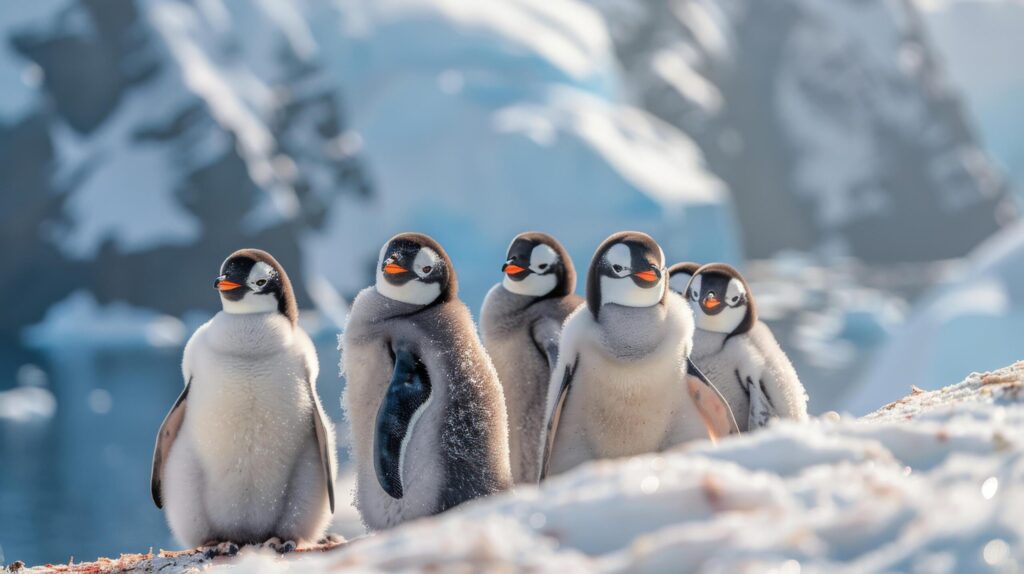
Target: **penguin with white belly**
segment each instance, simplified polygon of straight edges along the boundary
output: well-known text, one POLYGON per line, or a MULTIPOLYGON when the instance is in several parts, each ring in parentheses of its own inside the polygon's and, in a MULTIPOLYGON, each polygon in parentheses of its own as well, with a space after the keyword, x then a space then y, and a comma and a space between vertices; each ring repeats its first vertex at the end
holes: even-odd
POLYGON ((353 461, 356 467, 355 503, 367 527, 377 530, 392 527, 408 520, 439 513, 468 500, 506 490, 513 484, 509 464, 507 419, 503 394, 496 372, 479 339, 469 311, 457 297, 456 273, 448 256, 437 242, 423 234, 401 233, 384 244, 378 260, 375 285, 360 292, 353 303, 342 340, 341 367, 346 380, 343 404, 351 432, 353 461))
POLYGON ((336 464, 333 428, 323 411, 315 386, 319 365, 312 341, 297 324, 298 312, 290 281, 281 265, 267 252, 247 248, 232 254, 222 265, 214 286, 219 292, 223 310, 198 329, 186 344, 182 365, 185 387, 159 430, 153 460, 151 484, 154 503, 165 510, 171 530, 182 545, 232 553, 242 544, 264 544, 283 552, 321 539, 333 513, 336 464))
POLYGON ((548 418, 542 476, 558 474, 592 459, 629 456, 662 450, 689 440, 721 436, 737 431, 726 401, 689 360, 693 333, 693 315, 683 300, 668 291, 663 251, 651 237, 639 232, 620 232, 606 239, 597 250, 588 271, 586 304, 568 317, 561 334, 558 360, 549 385, 548 418))
POLYGON ((558 341, 565 318, 584 302, 575 292, 576 276, 572 261, 565 249, 555 238, 541 232, 527 232, 516 236, 509 247, 502 268, 504 279, 489 291, 483 303, 480 323, 483 342, 496 369, 504 391, 509 421, 509 440, 512 474, 516 483, 536 483, 539 478, 549 379, 558 355, 558 341))
POLYGON ((725 396, 737 418, 741 430, 745 431, 763 427, 773 418, 806 419, 808 397, 792 365, 767 326, 758 319, 752 292, 741 274, 729 265, 717 263, 705 265, 696 270, 682 294, 689 302, 695 316, 696 330, 691 358, 725 396))

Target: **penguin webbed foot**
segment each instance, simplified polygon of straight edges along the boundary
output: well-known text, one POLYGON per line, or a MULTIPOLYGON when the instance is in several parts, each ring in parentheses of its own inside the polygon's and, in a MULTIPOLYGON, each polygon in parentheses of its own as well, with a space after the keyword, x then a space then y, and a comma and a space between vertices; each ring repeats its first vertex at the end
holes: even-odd
POLYGON ((215 558, 221 556, 233 556, 238 553, 239 547, 236 543, 228 541, 220 542, 214 541, 210 541, 198 546, 197 551, 205 555, 209 559, 215 558))
POLYGON ((318 545, 323 546, 335 546, 347 543, 347 540, 342 536, 338 534, 330 533, 323 538, 318 541, 318 545))
POLYGON ((261 547, 268 548, 280 554, 284 554, 292 552, 297 548, 297 544, 295 541, 291 540, 282 541, 280 538, 275 536, 267 540, 260 545, 261 547))

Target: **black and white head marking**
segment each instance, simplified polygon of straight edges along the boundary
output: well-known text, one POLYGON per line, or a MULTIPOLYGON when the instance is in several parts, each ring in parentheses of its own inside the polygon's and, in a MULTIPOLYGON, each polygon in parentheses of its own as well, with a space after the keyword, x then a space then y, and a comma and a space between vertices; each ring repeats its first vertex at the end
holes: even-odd
POLYGON ((456 279, 450 260, 441 246, 431 238, 425 235, 416 233, 402 233, 389 240, 381 250, 376 272, 376 290, 384 296, 394 300, 415 305, 429 305, 436 302, 445 301, 453 297, 456 290, 456 279))
POLYGON ((698 269, 689 283, 685 295, 694 313, 696 327, 703 330, 733 335, 744 333, 750 330, 756 321, 756 309, 748 285, 737 270, 728 265, 719 263, 706 265, 698 269))
POLYGON ((528 232, 520 234, 514 238, 508 249, 505 262, 502 267, 502 271, 505 275, 502 282, 503 287, 512 293, 534 297, 564 296, 573 292, 575 288, 575 271, 570 257, 560 243, 549 235, 538 232, 528 232))
POLYGON ((668 269, 669 281, 669 289, 681 295, 685 295, 687 286, 693 276, 700 267, 700 264, 693 262, 681 262, 673 265, 668 269))
POLYGON ((599 317, 600 308, 607 303, 631 307, 650 307, 663 302, 666 292, 664 254, 659 245, 649 236, 640 232, 620 232, 609 237, 598 247, 588 271, 587 294, 588 305, 595 318, 599 317))
POLYGON ((242 249, 233 253, 222 263, 219 275, 213 285, 220 293, 223 308, 225 312, 235 314, 261 313, 277 311, 286 316, 293 324, 297 322, 298 311, 290 281, 283 268, 269 253, 256 249, 242 249))

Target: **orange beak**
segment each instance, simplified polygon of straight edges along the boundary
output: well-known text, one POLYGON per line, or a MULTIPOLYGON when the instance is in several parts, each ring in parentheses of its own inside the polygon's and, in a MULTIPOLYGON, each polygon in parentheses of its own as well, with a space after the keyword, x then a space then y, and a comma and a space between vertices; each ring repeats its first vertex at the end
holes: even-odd
POLYGON ((639 271, 641 272, 634 273, 634 276, 638 277, 648 282, 655 282, 658 278, 656 273, 652 270, 639 271))
POLYGON ((384 268, 384 272, 387 274, 395 274, 402 273, 406 271, 406 269, 394 263, 388 263, 384 268))
POLYGON ((525 270, 525 268, 519 266, 514 264, 508 263, 510 264, 506 264, 503 270, 506 273, 510 275, 517 274, 525 270))
POLYGON ((227 280, 222 280, 217 282, 216 287, 220 292, 229 291, 241 287, 241 285, 227 280))
POLYGON ((721 303, 717 298, 713 297, 709 297, 705 299, 703 305, 709 309, 713 309, 720 305, 721 303))

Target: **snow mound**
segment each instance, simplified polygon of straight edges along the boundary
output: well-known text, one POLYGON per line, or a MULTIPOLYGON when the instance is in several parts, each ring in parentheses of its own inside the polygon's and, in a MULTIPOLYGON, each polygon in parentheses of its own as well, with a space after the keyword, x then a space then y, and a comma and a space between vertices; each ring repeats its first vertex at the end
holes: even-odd
POLYGON ((1024 558, 1024 528, 1019 521, 1024 505, 1024 362, 935 392, 917 392, 862 419, 832 417, 813 420, 809 424, 781 423, 757 433, 727 439, 718 444, 696 443, 664 453, 592 463, 538 486, 469 504, 443 515, 356 540, 336 552, 286 560, 246 549, 232 572, 436 570, 458 566, 478 570, 501 567, 555 571, 848 572, 1014 570, 1024 558))

